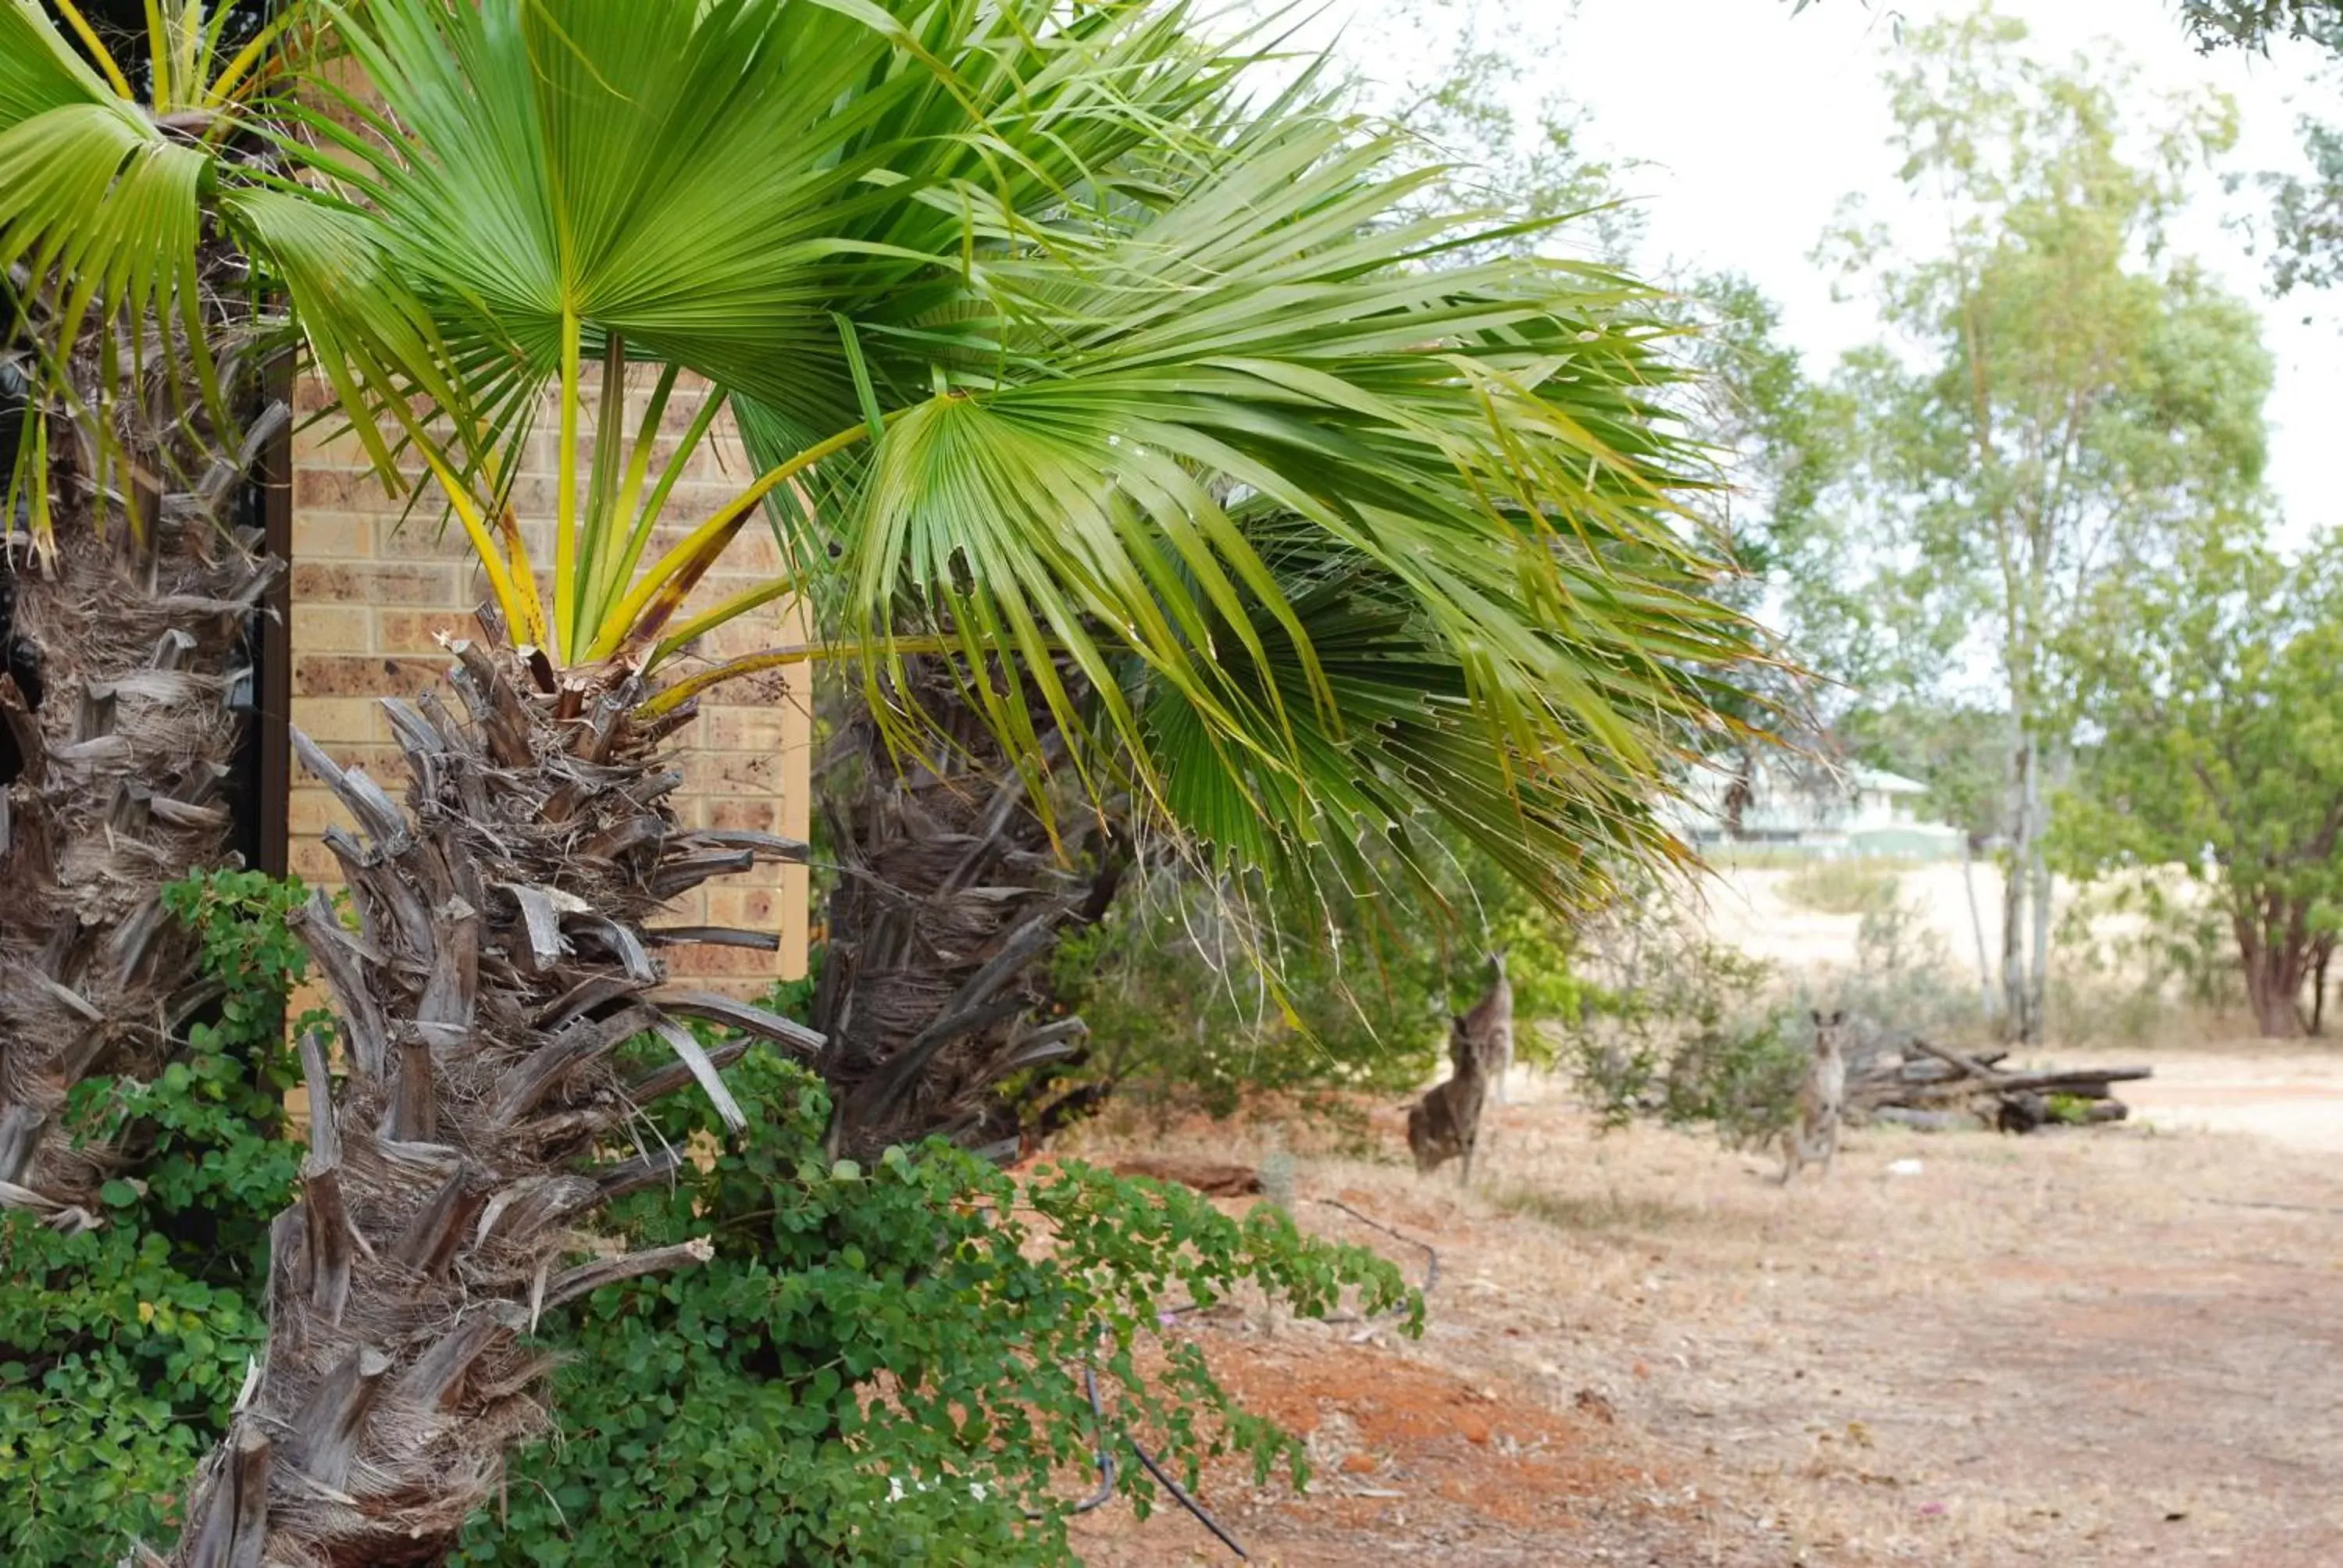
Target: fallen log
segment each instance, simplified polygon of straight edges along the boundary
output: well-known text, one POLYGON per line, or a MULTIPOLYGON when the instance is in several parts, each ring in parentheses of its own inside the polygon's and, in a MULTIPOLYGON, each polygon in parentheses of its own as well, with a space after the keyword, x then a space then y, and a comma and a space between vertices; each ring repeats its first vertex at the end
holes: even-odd
POLYGON ((1211 1196, 1236 1197, 1258 1194, 1262 1191, 1259 1171, 1252 1167, 1204 1160, 1161 1156, 1137 1156, 1116 1161, 1112 1168, 1117 1175, 1141 1177, 1182 1185, 1211 1196))
POLYGON ((1872 1120, 1911 1128, 1916 1131, 1935 1132, 1976 1129, 1979 1124, 1973 1115, 1955 1111, 1917 1110, 1897 1105, 1882 1105, 1872 1111, 1872 1120))
POLYGON ((2126 1120, 2129 1111, 2115 1095, 2111 1085, 2151 1078, 2154 1070, 2142 1066, 2014 1071, 2002 1069, 2007 1052, 1974 1055, 1915 1037, 1903 1044, 1897 1060, 1875 1054, 1862 1064, 1847 1083, 1846 1103, 1852 1111, 1875 1120, 1935 1131, 1980 1123, 2021 1134, 2052 1123, 2096 1123, 2126 1120), (2062 1100, 2090 1102, 2080 1117, 2055 1103, 2062 1100))

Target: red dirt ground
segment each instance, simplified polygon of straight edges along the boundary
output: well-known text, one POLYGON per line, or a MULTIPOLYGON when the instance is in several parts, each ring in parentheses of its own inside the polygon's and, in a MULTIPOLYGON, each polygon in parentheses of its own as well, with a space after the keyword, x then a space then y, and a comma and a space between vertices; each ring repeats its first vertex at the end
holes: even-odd
MULTIPOLYGON (((1386 1562, 1492 1568, 1554 1564, 1759 1565, 2223 1563, 2243 1568, 2338 1568, 2343 1553, 2343 1172, 2321 1154, 2246 1135, 2116 1128, 2022 1140, 1870 1131, 1855 1137, 1828 1182, 1775 1189, 1756 1160, 1657 1131, 1597 1140, 1569 1107, 1555 1100, 1494 1111, 1494 1141, 1471 1193, 1382 1161, 1303 1158, 1294 1173, 1299 1217, 1329 1235, 1376 1246, 1419 1276, 1422 1255, 1317 1201, 1334 1197, 1441 1251, 1427 1335, 1293 1322, 1259 1310, 1188 1327, 1244 1402, 1306 1435, 1317 1474, 1306 1496, 1227 1465, 1206 1474, 1202 1497, 1260 1563, 1313 1568, 1386 1562)), ((1167 1503, 1142 1523, 1118 1503, 1076 1523, 1076 1547, 1094 1568, 1232 1562, 1195 1521, 1167 1503)), ((1227 1160, 1242 1140, 1225 1130, 1170 1142, 1227 1160)))

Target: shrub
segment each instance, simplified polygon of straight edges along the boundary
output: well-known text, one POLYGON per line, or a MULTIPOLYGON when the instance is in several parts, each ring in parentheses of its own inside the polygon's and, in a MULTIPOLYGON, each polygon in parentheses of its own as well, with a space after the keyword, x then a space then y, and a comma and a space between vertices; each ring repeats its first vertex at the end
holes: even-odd
POLYGON ((1466 855, 1447 862, 1443 908, 1429 896, 1342 901, 1312 912, 1312 928, 1278 930, 1279 922, 1174 866, 1135 878, 1105 921, 1063 942, 1052 967, 1052 989, 1069 1011, 1079 1012, 1091 1030, 1087 1060, 1065 1080, 1134 1090, 1161 1111, 1200 1109, 1218 1118, 1232 1114, 1247 1096, 1346 1090, 1392 1095, 1418 1088, 1441 1069, 1450 1015, 1471 1008, 1486 988, 1485 953, 1503 946, 1515 994, 1517 1054, 1526 1062, 1549 1063, 1552 1050, 1534 1021, 1574 1013, 1580 1000, 1566 930, 1513 885, 1466 855))
POLYGON ((1923 1037, 1943 1041, 1981 1036, 1987 1023, 1973 964, 1957 960, 1942 933, 1924 924, 1918 912, 1908 904, 1896 903, 1865 915, 1858 927, 1855 964, 1851 971, 1833 977, 1826 988, 1809 988, 1794 1000, 1801 1006, 1843 1010, 1858 1021, 1863 1037, 1872 1041, 1923 1037))
POLYGON ((284 917, 307 896, 300 885, 249 872, 219 872, 171 885, 165 907, 199 933, 203 972, 224 990, 209 1014, 187 1029, 184 1050, 152 1083, 95 1077, 76 1087, 67 1113, 77 1137, 124 1146, 136 1173, 106 1183, 101 1226, 65 1235, 18 1212, 0 1211, 0 1558, 25 1566, 110 1561, 131 1537, 169 1534, 173 1494, 218 1438, 265 1330, 260 1309, 269 1222, 290 1199, 301 1148, 285 1139, 283 1094, 297 1074, 286 1047, 285 1000, 304 973, 304 956, 284 917))
MULTIPOLYGON (((556 1323, 550 1337, 575 1353, 556 1384, 560 1438, 518 1458, 503 1517, 476 1520, 458 1558, 474 1564, 1009 1564, 1068 1563, 1066 1486, 1091 1487, 1093 1445, 1120 1451, 1116 1485, 1144 1508, 1153 1489, 1127 1446, 1136 1436, 1192 1481, 1202 1458, 1231 1450, 1251 1458, 1257 1478, 1302 1466, 1296 1440, 1237 1407, 1213 1378, 1198 1345, 1164 1333, 1169 1309, 1252 1287, 1305 1314, 1322 1314, 1352 1286, 1367 1312, 1420 1306, 1392 1265, 1364 1251, 1304 1239, 1283 1211, 1265 1202, 1232 1220, 1194 1192, 1067 1164, 1021 1183, 943 1145, 893 1151, 869 1171, 821 1153, 826 1105, 820 1086, 790 1067, 753 1057, 729 1075, 752 1120, 749 1131, 672 1190, 630 1198, 613 1214, 635 1246, 712 1236, 714 1260, 674 1276, 606 1288, 556 1323), (1095 1416, 1082 1372, 1093 1368, 1104 1397, 1095 1416)), ((677 1145, 714 1135, 712 1117, 679 1104, 657 1131, 677 1145)))
MULTIPOLYGON (((668 1190, 625 1199, 611 1219, 637 1246, 712 1236, 714 1261, 675 1276, 603 1290, 547 1327, 572 1357, 558 1382, 564 1435, 521 1456, 500 1518, 476 1521, 460 1557, 475 1563, 1027 1563, 1067 1562, 1066 1505, 1051 1485, 1086 1465, 1096 1442, 1121 1451, 1117 1486, 1144 1508, 1153 1490, 1125 1446, 1135 1436, 1192 1481, 1202 1459, 1231 1451, 1301 1475, 1298 1442, 1232 1403, 1193 1344, 1165 1333, 1169 1309, 1249 1289, 1319 1315, 1353 1290, 1363 1311, 1423 1310, 1392 1265, 1368 1252, 1307 1240, 1274 1205, 1231 1220, 1193 1192, 1065 1165, 1021 1184, 946 1147, 892 1151, 870 1171, 822 1156, 826 1108, 818 1083, 755 1054, 730 1074, 753 1126, 728 1149, 708 1108, 681 1096, 636 1131, 714 1154, 668 1190), (1093 1417, 1085 1368, 1104 1396, 1093 1417)), ((174 886, 166 905, 201 933, 203 968, 224 994, 155 1083, 92 1080, 71 1102, 75 1130, 131 1150, 137 1175, 107 1184, 106 1224, 74 1236, 0 1213, 0 1560, 31 1568, 113 1560, 129 1538, 172 1533, 174 1493, 220 1435, 262 1335, 268 1223, 292 1198, 302 1146, 286 1135, 283 1095, 298 1074, 286 1044, 286 1000, 307 967, 284 919, 307 890, 250 873, 220 873, 174 886)))
POLYGON ((1567 1036, 1565 1060, 1580 1096, 1608 1130, 1645 1115, 1675 1126, 1707 1125, 1735 1148, 1764 1143, 1789 1124, 1808 1054, 1803 1016, 1779 990, 1772 966, 1709 939, 1674 902, 1658 894, 1623 904, 1585 931, 1580 956, 1584 1003, 1567 1036))

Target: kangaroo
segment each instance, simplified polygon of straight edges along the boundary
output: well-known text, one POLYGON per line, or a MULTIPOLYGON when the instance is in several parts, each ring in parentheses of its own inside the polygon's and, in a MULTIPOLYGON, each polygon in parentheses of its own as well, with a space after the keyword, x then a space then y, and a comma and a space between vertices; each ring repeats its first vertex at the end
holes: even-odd
POLYGON ((1501 947, 1492 951, 1489 960, 1493 979, 1487 992, 1461 1020, 1461 1027, 1479 1043, 1498 1105, 1508 1104, 1506 1078, 1514 1060, 1513 1000, 1505 961, 1505 949, 1501 947))
POLYGON ((1825 1177, 1835 1156, 1845 1091, 1846 1064, 1843 1050, 1845 1012, 1835 1010, 1826 1018, 1817 1010, 1810 1014, 1816 1030, 1813 1057, 1797 1096, 1795 1122, 1783 1132, 1784 1169, 1778 1181, 1785 1186, 1805 1164, 1819 1160, 1825 1177))
POLYGON ((1492 1078, 1499 1075, 1511 1058, 1511 994, 1501 951, 1491 959, 1496 976, 1491 990, 1469 1013, 1453 1016, 1450 1041, 1451 1076, 1432 1090, 1410 1111, 1407 1128, 1409 1144, 1421 1174, 1428 1174, 1451 1159, 1460 1159, 1459 1185, 1468 1184, 1483 1113, 1492 1078))

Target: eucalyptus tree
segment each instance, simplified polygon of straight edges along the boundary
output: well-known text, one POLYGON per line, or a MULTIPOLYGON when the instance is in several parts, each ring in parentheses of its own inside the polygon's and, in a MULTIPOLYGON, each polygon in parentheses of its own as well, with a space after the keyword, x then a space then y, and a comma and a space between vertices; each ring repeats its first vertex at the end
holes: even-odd
MULTIPOLYGON (((362 829, 336 838, 359 928, 316 906, 303 928, 345 1023, 344 1073, 307 1040, 314 1136, 302 1200, 276 1228, 269 1347, 227 1442, 191 1488, 179 1562, 437 1562, 538 1412, 536 1314, 616 1278, 693 1263, 692 1244, 611 1256, 585 1236, 596 1205, 672 1168, 672 1151, 625 1151, 632 1108, 694 1081, 725 1109, 722 1062, 753 1038, 816 1058, 833 1082, 841 1149, 928 1131, 1037 1041, 1017 1037, 947 1055, 932 1037, 819 1040, 758 1010, 666 984, 657 948, 709 934, 649 924, 674 893, 797 844, 676 824, 667 748, 713 685, 787 664, 851 661, 890 748, 933 739, 937 680, 1018 760, 1027 789, 1092 801, 1118 790, 1217 855, 1273 875, 1314 856, 1353 866, 1426 803, 1520 876, 1558 891, 1673 846, 1647 804, 1745 638, 1667 498, 1676 457, 1650 402, 1658 369, 1631 283, 1510 256, 1437 271, 1456 219, 1402 213, 1422 174, 1393 174, 1396 145, 1302 84, 1262 100, 1248 51, 1203 42, 1181 6, 989 0, 913 5, 381 0, 337 20, 370 95, 336 101, 323 74, 264 105, 209 107, 215 149, 248 136, 282 166, 195 150, 139 224, 120 179, 57 189, 44 231, 85 236, 111 276, 149 277, 198 252, 206 216, 288 295, 313 359, 388 475, 415 461, 474 548, 488 593, 480 636, 456 646, 458 699, 391 705, 409 777, 406 802, 301 745, 362 829), (759 474, 704 520, 672 518, 673 486, 728 407, 762 454, 759 474), (719 661, 697 658, 699 637, 791 591, 821 605, 826 635, 719 661), (793 559, 787 577, 711 605, 696 592, 735 538, 771 518, 793 559), (521 444, 543 436, 558 457, 548 548, 533 553, 514 482, 521 444), (706 391, 679 440, 666 435, 687 375, 706 391), (698 1016, 742 1031, 711 1052, 683 1024, 698 1016)), ((102 84, 63 65, 17 79, 8 111, 68 167, 123 166, 102 84)), ((25 45, 69 63, 71 45, 18 0, 25 45)), ((982 1011, 987 964, 946 1005, 982 1011)))
POLYGON ((2229 143, 2235 111, 2216 96, 2170 101, 2149 116, 2127 114, 2121 65, 2047 67, 2025 55, 2023 25, 1987 11, 1914 29, 1889 75, 1903 181, 1925 214, 1909 245, 1855 215, 1825 250, 1871 287, 1899 340, 1850 355, 1836 383, 1854 417, 1852 467, 1831 504, 1847 578, 1872 604, 1884 645, 1879 678, 1949 699, 1992 689, 2006 717, 2002 977, 2006 1027, 2019 1039, 2039 1038, 2049 940, 2050 872, 2041 844, 2067 736, 2059 724, 2060 635, 2107 571, 2163 549, 2179 528, 2254 490, 2264 457, 2262 407, 2272 374, 2250 308, 2221 293, 2165 245, 2165 224, 2205 158, 2229 143))
POLYGON ((2182 867, 2227 920, 2258 1030, 2267 1038, 2297 1038, 2321 1020, 2327 966, 2343 920, 2343 739, 2330 696, 2343 656, 2343 548, 2328 533, 2289 558, 2269 546, 2254 517, 2222 516, 2187 539, 2172 559, 2137 568, 2100 586, 2072 636, 2076 711, 2086 728, 2075 786, 2063 801, 2054 845, 2066 865, 2085 877, 2182 867))

